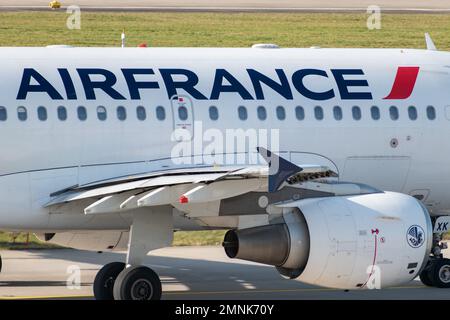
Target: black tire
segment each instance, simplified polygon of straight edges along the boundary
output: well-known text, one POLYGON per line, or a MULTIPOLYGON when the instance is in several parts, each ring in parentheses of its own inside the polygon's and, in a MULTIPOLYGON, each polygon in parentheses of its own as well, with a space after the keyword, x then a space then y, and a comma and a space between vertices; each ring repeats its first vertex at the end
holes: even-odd
POLYGON ((433 285, 433 284, 430 278, 430 269, 431 268, 427 267, 420 273, 419 277, 421 281, 424 285, 432 287, 433 285))
POLYGON ((432 283, 434 287, 443 288, 450 288, 450 259, 437 259, 435 260, 434 260, 431 266, 429 276, 432 283))
POLYGON ((125 263, 121 262, 114 262, 107 264, 100 269, 95 278, 93 287, 94 295, 96 300, 114 300, 113 291, 114 284, 118 276, 125 268, 125 263))
POLYGON ((0 255, 0 273, 2 270, 2 258, 0 255))
POLYGON ((162 292, 161 283, 158 275, 150 268, 143 266, 133 266, 123 270, 118 276, 114 285, 113 295, 115 300, 160 300, 162 292))

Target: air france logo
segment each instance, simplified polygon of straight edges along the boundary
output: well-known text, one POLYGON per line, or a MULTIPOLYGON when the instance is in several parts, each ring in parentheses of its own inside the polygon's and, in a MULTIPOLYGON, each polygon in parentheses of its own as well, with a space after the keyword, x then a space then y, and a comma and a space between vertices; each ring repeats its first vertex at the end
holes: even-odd
POLYGON ((424 231, 421 227, 417 225, 410 226, 407 232, 407 241, 410 246, 414 248, 419 248, 423 244, 425 239, 424 235, 424 231))
MULTIPOLYGON (((237 74, 225 69, 213 69, 201 77, 193 70, 174 68, 122 68, 120 72, 99 68, 77 68, 76 72, 65 68, 59 68, 47 74, 42 74, 34 68, 24 68, 17 96, 17 100, 26 100, 30 94, 42 93, 46 94, 53 100, 76 100, 83 96, 88 100, 96 100, 98 94, 104 94, 115 100, 140 100, 144 91, 164 90, 170 100, 175 95, 186 94, 196 100, 217 100, 226 95, 235 95, 244 100, 264 100, 269 92, 274 93, 287 100, 295 100, 298 94, 307 99, 322 101, 338 98, 342 100, 372 100, 373 96, 365 72, 359 68, 320 69, 310 68, 291 70, 275 69, 269 74, 250 68, 243 70, 237 74), (126 84, 127 90, 124 85, 120 86, 120 83, 126 84)), ((414 89, 419 70, 419 66, 399 66, 396 71, 396 75, 390 93, 382 99, 388 100, 400 100, 409 98, 414 89)))

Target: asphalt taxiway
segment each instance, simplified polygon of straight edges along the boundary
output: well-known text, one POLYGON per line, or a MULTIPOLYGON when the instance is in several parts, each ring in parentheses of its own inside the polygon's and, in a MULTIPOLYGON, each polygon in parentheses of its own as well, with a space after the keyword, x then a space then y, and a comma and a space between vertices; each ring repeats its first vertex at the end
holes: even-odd
MULTIPOLYGON (((273 267, 250 262, 228 259, 220 247, 173 247, 154 251, 148 255, 146 263, 154 269, 161 277, 163 289, 163 299, 224 299, 229 300, 250 299, 254 300, 275 299, 382 299, 428 299, 435 300, 450 299, 450 289, 427 288, 417 279, 400 287, 378 290, 358 290, 346 292, 341 290, 322 288, 308 285, 292 280, 283 279, 273 267)), ((93 299, 92 283, 98 270, 108 262, 124 260, 125 253, 100 253, 67 249, 53 249, 49 250, 38 250, 2 251, 3 267, 0 277, 0 299, 93 299), (79 273, 80 280, 79 287, 76 280, 79 273)))

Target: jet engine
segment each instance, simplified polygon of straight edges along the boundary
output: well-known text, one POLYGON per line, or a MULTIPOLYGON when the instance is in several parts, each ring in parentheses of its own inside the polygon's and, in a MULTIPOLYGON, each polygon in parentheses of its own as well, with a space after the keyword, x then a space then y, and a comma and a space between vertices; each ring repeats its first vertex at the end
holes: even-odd
POLYGON ((417 199, 400 193, 384 192, 363 195, 317 198, 306 199, 282 205, 282 213, 280 219, 268 225, 245 229, 231 230, 225 235, 223 246, 227 255, 231 258, 237 258, 272 265, 283 275, 307 283, 326 287, 348 289, 389 287, 407 282, 415 278, 425 266, 428 260, 432 244, 432 225, 428 211, 417 199))

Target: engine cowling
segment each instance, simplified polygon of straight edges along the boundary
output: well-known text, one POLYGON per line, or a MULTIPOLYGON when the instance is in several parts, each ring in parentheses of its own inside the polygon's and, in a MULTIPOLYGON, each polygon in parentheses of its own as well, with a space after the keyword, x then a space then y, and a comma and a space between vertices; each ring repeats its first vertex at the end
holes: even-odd
POLYGON ((230 231, 225 235, 224 244, 226 254, 230 257, 259 262, 276 266, 280 273, 291 278, 295 278, 306 283, 328 287, 347 289, 389 287, 407 282, 415 278, 426 264, 431 250, 432 240, 432 224, 427 210, 418 200, 407 195, 390 192, 363 195, 306 199, 284 205, 281 222, 259 227, 230 231))

